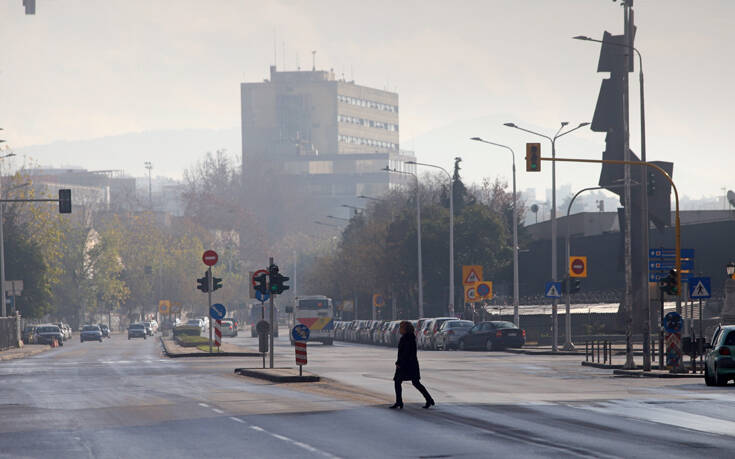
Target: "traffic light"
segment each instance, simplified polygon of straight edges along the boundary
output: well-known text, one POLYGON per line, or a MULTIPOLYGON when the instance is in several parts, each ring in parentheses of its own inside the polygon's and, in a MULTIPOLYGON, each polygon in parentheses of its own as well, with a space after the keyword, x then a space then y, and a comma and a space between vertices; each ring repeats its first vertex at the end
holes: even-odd
POLYGON ((572 280, 570 289, 571 293, 578 293, 581 289, 581 279, 577 278, 576 278, 572 280))
POLYGON ((648 196, 652 196, 655 195, 656 191, 656 181, 657 175, 656 173, 652 171, 648 171, 647 174, 647 190, 648 196))
POLYGON ((220 288, 222 287, 222 278, 213 277, 213 291, 215 291, 220 288))
POLYGON ((659 281, 659 288, 665 293, 674 296, 678 296, 678 274, 676 268, 669 271, 667 276, 659 281))
POLYGON ((198 289, 205 293, 209 292, 209 281, 208 274, 209 276, 209 271, 205 271, 205 273, 204 277, 200 278, 197 279, 198 284, 199 284, 197 288, 198 289))
POLYGON ((539 172, 541 169, 541 152, 540 143, 526 143, 526 170, 530 172, 539 172))
POLYGON ((67 214, 72 212, 71 189, 59 189, 58 194, 59 209, 59 213, 67 214))
POLYGON ((279 269, 277 265, 273 264, 269 266, 270 286, 270 294, 282 294, 282 292, 289 289, 289 286, 284 285, 285 281, 289 280, 289 277, 284 276, 279 273, 279 269))
POLYGON ((258 276, 253 277, 254 289, 256 292, 260 292, 262 294, 268 294, 267 285, 267 274, 263 273, 258 276))

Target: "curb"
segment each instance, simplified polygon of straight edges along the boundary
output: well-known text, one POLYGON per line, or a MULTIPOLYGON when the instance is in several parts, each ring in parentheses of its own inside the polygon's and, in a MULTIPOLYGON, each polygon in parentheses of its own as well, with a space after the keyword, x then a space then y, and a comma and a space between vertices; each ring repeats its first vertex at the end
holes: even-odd
POLYGON ((637 370, 632 370, 616 369, 612 371, 614 375, 634 377, 664 378, 673 378, 696 379, 703 379, 703 374, 681 373, 655 372, 645 372, 637 370))
POLYGON ((167 357, 171 358, 194 357, 260 357, 263 355, 261 353, 249 352, 230 352, 208 353, 203 352, 189 353, 173 353, 169 351, 162 337, 159 337, 164 353, 167 357))
MULTIPOLYGON (((580 365, 584 366, 602 369, 623 369, 624 365, 615 365, 586 361, 582 361, 580 365)), ((637 368, 642 368, 641 366, 637 366, 637 368)))
POLYGON ((320 382, 320 377, 316 375, 304 375, 300 376, 296 375, 281 375, 269 373, 267 369, 259 369, 237 368, 233 371, 238 375, 249 377, 266 380, 271 382, 278 383, 310 382, 320 382))
POLYGON ((539 350, 539 351, 528 349, 503 349, 502 352, 514 353, 514 354, 537 355, 562 356, 574 356, 583 355, 583 353, 576 351, 560 351, 556 352, 543 350, 543 351, 539 350))

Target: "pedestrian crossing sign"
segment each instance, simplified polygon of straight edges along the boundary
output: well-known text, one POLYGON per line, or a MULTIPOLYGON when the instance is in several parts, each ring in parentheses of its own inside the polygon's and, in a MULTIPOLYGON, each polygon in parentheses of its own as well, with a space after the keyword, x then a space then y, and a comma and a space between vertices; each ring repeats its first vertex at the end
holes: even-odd
POLYGON ((561 282, 555 282, 551 281, 546 283, 545 290, 545 297, 556 298, 561 298, 561 282))
POLYGON ((463 285, 468 286, 483 281, 483 270, 482 266, 478 265, 463 265, 462 269, 462 273, 463 285))
POLYGON ((690 278, 689 283, 689 297, 692 299, 702 299, 711 297, 711 279, 708 277, 700 277, 698 278, 690 278))

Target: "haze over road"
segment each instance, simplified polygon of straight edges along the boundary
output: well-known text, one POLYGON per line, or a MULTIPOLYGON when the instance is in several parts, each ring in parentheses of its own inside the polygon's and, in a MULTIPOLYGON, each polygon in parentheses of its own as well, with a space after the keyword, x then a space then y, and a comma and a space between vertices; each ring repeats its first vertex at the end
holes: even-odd
MULTIPOLYGON (((395 349, 339 343, 332 347, 310 345, 308 369, 333 380, 313 385, 271 384, 233 375, 235 366, 259 366, 258 358, 172 359, 162 357, 158 339, 127 341, 123 335, 101 343, 68 342, 64 347, 24 360, 0 363, 0 452, 9 457, 321 457, 577 456, 602 457, 729 456, 735 445, 735 412, 731 387, 706 388, 700 380, 662 380, 611 378, 609 372, 579 367, 579 357, 538 357, 497 352, 420 352, 423 380, 437 400, 437 409, 419 410, 419 394, 409 387, 404 391, 408 408, 398 412, 386 409, 392 397, 391 372, 395 349)), ((293 355, 284 332, 277 343, 277 364, 292 365, 293 355)), ((231 342, 254 344, 254 338, 237 338, 231 342)))

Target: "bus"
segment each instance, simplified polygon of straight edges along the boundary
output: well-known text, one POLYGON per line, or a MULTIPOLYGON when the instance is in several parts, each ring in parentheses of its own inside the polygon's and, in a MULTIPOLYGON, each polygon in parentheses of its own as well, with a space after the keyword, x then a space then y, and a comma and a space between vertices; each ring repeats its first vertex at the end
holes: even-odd
MULTIPOLYGON (((251 331, 251 337, 257 337, 256 324, 263 319, 269 322, 270 318, 270 311, 268 307, 258 303, 250 304, 250 309, 248 321, 251 331)), ((278 323, 278 307, 274 305, 274 317, 276 324, 278 323)), ((278 326, 274 327, 274 337, 278 337, 278 326)))
MULTIPOLYGON (((326 345, 332 345, 334 338, 334 312, 333 303, 331 299, 325 296, 319 295, 312 295, 308 296, 297 296, 294 300, 294 306, 290 310, 290 322, 291 328, 297 324, 302 324, 307 326, 310 330, 310 334, 309 341, 318 341, 326 345)), ((289 332, 291 342, 293 345, 293 338, 289 332)))

